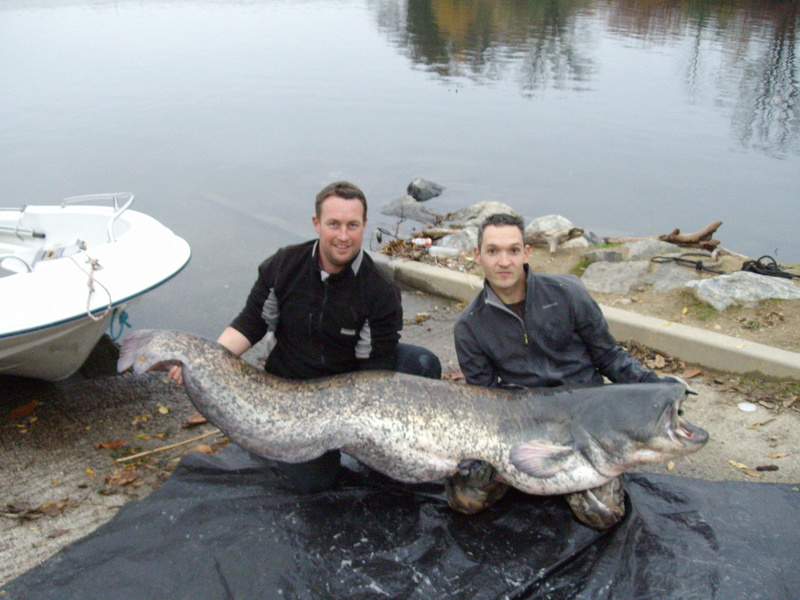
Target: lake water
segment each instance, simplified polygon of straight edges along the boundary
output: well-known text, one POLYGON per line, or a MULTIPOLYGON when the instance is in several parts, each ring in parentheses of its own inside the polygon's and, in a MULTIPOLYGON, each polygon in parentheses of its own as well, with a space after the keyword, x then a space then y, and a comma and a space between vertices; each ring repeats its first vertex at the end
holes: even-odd
POLYGON ((379 214, 380 207, 404 193, 409 181, 422 176, 446 187, 445 192, 425 205, 440 214, 486 199, 503 200, 527 219, 556 212, 602 236, 637 236, 696 231, 716 220, 724 221, 715 237, 726 247, 753 256, 770 254, 785 262, 800 262, 800 76, 798 64, 800 9, 797 2, 729 0, 683 2, 623 0, 428 0, 50 1, 0 0, 0 206, 56 202, 69 195, 128 190, 138 195, 135 208, 155 216, 190 242, 194 260, 175 280, 145 298, 131 313, 135 327, 175 327, 215 337, 242 305, 261 260, 282 245, 314 237, 310 219, 315 192, 333 179, 348 178, 363 187, 370 201, 370 225, 394 227, 394 221, 379 214))

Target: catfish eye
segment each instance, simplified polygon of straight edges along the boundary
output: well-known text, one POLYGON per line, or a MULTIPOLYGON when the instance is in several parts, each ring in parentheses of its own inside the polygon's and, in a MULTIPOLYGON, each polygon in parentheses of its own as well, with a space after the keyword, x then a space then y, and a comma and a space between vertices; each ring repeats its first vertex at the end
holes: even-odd
POLYGON ((678 409, 677 413, 679 417, 680 416, 683 416, 684 412, 683 409, 678 409))

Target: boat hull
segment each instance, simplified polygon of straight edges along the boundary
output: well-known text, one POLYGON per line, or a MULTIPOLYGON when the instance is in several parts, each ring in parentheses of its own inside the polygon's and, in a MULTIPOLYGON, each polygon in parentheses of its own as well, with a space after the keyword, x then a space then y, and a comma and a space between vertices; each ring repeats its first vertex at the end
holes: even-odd
POLYGON ((188 263, 191 253, 188 243, 150 216, 135 211, 102 206, 56 206, 30 206, 15 213, 0 213, 0 312, 0 375, 15 375, 50 380, 64 379, 79 369, 110 324, 113 317, 142 296, 177 275, 188 263), (9 231, 15 228, 38 234, 19 235, 9 231))

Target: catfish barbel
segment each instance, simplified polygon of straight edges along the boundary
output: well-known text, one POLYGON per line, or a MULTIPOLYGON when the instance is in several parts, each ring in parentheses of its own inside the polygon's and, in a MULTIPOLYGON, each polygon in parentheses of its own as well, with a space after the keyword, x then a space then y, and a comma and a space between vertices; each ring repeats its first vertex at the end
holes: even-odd
POLYGON ((336 448, 391 478, 408 483, 430 482, 454 475, 462 464, 477 460, 491 464, 497 472, 496 479, 529 494, 546 495, 565 494, 597 487, 638 465, 665 461, 700 450, 709 434, 681 418, 685 386, 680 383, 625 384, 569 389, 512 391, 461 384, 386 371, 363 371, 310 380, 287 380, 273 376, 240 359, 215 342, 185 332, 142 330, 128 335, 121 348, 118 369, 124 371, 131 367, 137 373, 181 363, 185 390, 196 408, 233 442, 258 455, 283 462, 306 462, 336 448))

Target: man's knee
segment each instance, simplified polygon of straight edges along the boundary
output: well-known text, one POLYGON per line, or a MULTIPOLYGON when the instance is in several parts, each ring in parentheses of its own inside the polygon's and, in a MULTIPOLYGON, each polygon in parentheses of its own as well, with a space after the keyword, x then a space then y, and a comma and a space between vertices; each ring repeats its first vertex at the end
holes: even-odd
POLYGON ((442 371, 440 360, 433 352, 422 347, 413 345, 400 343, 397 348, 396 355, 396 365, 395 370, 398 372, 434 379, 440 379, 442 371))

